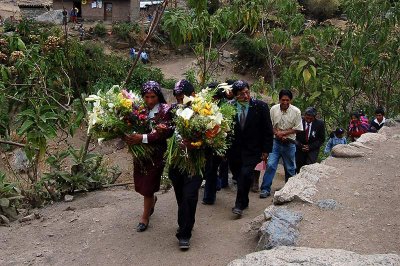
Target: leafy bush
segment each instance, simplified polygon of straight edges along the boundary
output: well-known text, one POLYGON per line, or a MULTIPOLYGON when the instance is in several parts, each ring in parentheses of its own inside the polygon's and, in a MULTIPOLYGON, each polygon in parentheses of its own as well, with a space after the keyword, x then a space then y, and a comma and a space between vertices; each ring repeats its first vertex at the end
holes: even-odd
POLYGON ((245 34, 242 33, 237 35, 233 42, 233 46, 238 50, 238 59, 243 62, 250 66, 254 66, 259 67, 264 65, 266 61, 267 48, 266 43, 263 38, 257 37, 253 38, 249 37, 245 34))
POLYGON ((102 23, 97 23, 95 26, 93 31, 95 35, 99 36, 100 37, 104 37, 107 33, 107 31, 105 25, 102 23))
POLYGON ((119 23, 114 23, 112 26, 112 32, 119 38, 123 40, 128 41, 130 40, 130 33, 132 32, 139 33, 140 31, 140 27, 137 23, 121 22, 117 22, 119 23))
POLYGON ((335 13, 339 10, 340 3, 339 0, 306 0, 305 3, 305 7, 307 12, 315 18, 321 21, 333 17, 335 13))
POLYGON ((70 148, 68 150, 57 153, 49 157, 46 161, 50 166, 51 172, 45 173, 41 181, 42 184, 46 184, 49 186, 54 187, 55 194, 58 199, 62 199, 65 194, 73 194, 76 190, 85 191, 89 191, 102 188, 103 185, 115 182, 120 173, 116 167, 109 170, 102 164, 102 156, 91 153, 84 154, 84 149, 82 148, 78 150, 70 148), (67 158, 72 159, 72 165, 70 171, 64 170, 63 164, 67 158))
POLYGON ((7 223, 11 220, 12 221, 17 219, 17 207, 19 206, 20 202, 23 197, 21 195, 21 191, 13 184, 5 181, 6 175, 0 172, 0 223, 7 223))

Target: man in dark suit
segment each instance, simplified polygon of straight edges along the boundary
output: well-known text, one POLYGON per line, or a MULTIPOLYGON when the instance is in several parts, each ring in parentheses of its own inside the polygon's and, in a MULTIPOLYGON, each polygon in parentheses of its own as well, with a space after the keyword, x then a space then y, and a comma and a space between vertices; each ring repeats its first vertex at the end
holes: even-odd
POLYGON ((237 109, 236 122, 234 128, 234 138, 228 156, 230 166, 233 176, 237 178, 237 194, 235 204, 231 211, 240 217, 249 204, 249 193, 254 177, 253 172, 256 165, 262 160, 266 161, 270 152, 272 151, 273 139, 273 132, 268 105, 264 102, 250 98, 250 89, 248 83, 239 79, 232 86, 232 92, 236 99, 232 103, 237 109))
POLYGON ((316 119, 317 111, 314 107, 308 107, 302 120, 304 131, 300 131, 296 133, 296 143, 297 147, 296 152, 296 172, 298 173, 302 166, 310 164, 316 163, 318 156, 320 148, 325 140, 325 126, 323 120, 316 119))

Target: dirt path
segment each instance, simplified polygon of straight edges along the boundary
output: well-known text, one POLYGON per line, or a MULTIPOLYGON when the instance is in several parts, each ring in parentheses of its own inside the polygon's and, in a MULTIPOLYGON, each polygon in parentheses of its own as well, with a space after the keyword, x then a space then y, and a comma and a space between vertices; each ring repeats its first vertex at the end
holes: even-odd
MULTIPOLYGON (((131 189, 120 188, 96 192, 83 195, 69 203, 58 203, 40 210, 41 219, 25 223, 14 223, 10 228, 0 227, 0 265, 19 265, 23 264, 34 265, 163 265, 226 265, 229 261, 254 251, 257 243, 256 235, 246 234, 241 230, 242 226, 261 213, 267 205, 271 204, 271 198, 264 200, 259 199, 257 194, 251 193, 250 205, 242 219, 237 220, 231 212, 235 196, 235 192, 233 188, 224 189, 217 194, 217 203, 213 206, 198 204, 197 219, 193 233, 190 250, 186 252, 179 251, 176 239, 174 235, 177 228, 176 217, 177 209, 173 190, 164 194, 160 194, 155 213, 151 220, 148 231, 141 233, 136 233, 135 228, 141 214, 142 198, 131 189)), ((283 185, 283 179, 280 175, 274 187, 283 185)), ((200 192, 201 199, 203 188, 200 192)))

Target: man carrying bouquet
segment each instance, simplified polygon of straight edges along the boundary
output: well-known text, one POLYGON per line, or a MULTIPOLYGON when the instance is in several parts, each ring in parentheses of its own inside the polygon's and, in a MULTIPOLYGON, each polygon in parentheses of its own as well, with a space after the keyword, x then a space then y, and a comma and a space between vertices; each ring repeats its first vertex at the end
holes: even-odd
POLYGON ((237 194, 235 204, 231 211, 240 217, 249 204, 249 192, 254 179, 253 171, 256 165, 261 161, 267 161, 268 155, 272 150, 273 142, 273 129, 270 117, 268 105, 264 102, 250 97, 250 88, 247 82, 238 79, 232 86, 232 92, 236 99, 231 103, 236 106, 237 110, 236 122, 234 128, 234 139, 228 154, 230 166, 233 176, 237 178, 237 194))

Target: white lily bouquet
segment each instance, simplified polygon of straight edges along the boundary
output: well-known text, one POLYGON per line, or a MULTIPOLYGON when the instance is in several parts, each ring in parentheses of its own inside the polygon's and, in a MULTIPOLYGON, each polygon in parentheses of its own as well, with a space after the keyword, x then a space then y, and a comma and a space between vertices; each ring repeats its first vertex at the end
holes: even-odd
POLYGON ((206 149, 212 150, 214 154, 222 156, 224 155, 229 146, 228 134, 233 128, 234 117, 236 113, 235 107, 227 103, 218 104, 213 98, 215 91, 210 89, 204 89, 194 97, 185 97, 183 105, 178 107, 174 120, 175 126, 175 133, 169 142, 169 146, 167 152, 168 163, 172 166, 177 168, 192 175, 201 175, 204 169, 206 161, 206 149))
MULTIPOLYGON (((113 85, 111 89, 106 92, 98 91, 98 93, 90 96, 85 99, 86 101, 91 103, 88 113, 88 134, 92 134, 97 137, 99 142, 122 137, 126 134, 130 134, 134 133, 145 134, 151 132, 151 126, 149 121, 147 118, 148 114, 142 97, 134 92, 123 90, 117 85, 113 85)), ((140 161, 146 159, 151 159, 152 149, 149 145, 138 144, 129 147, 134 157, 140 161)))

